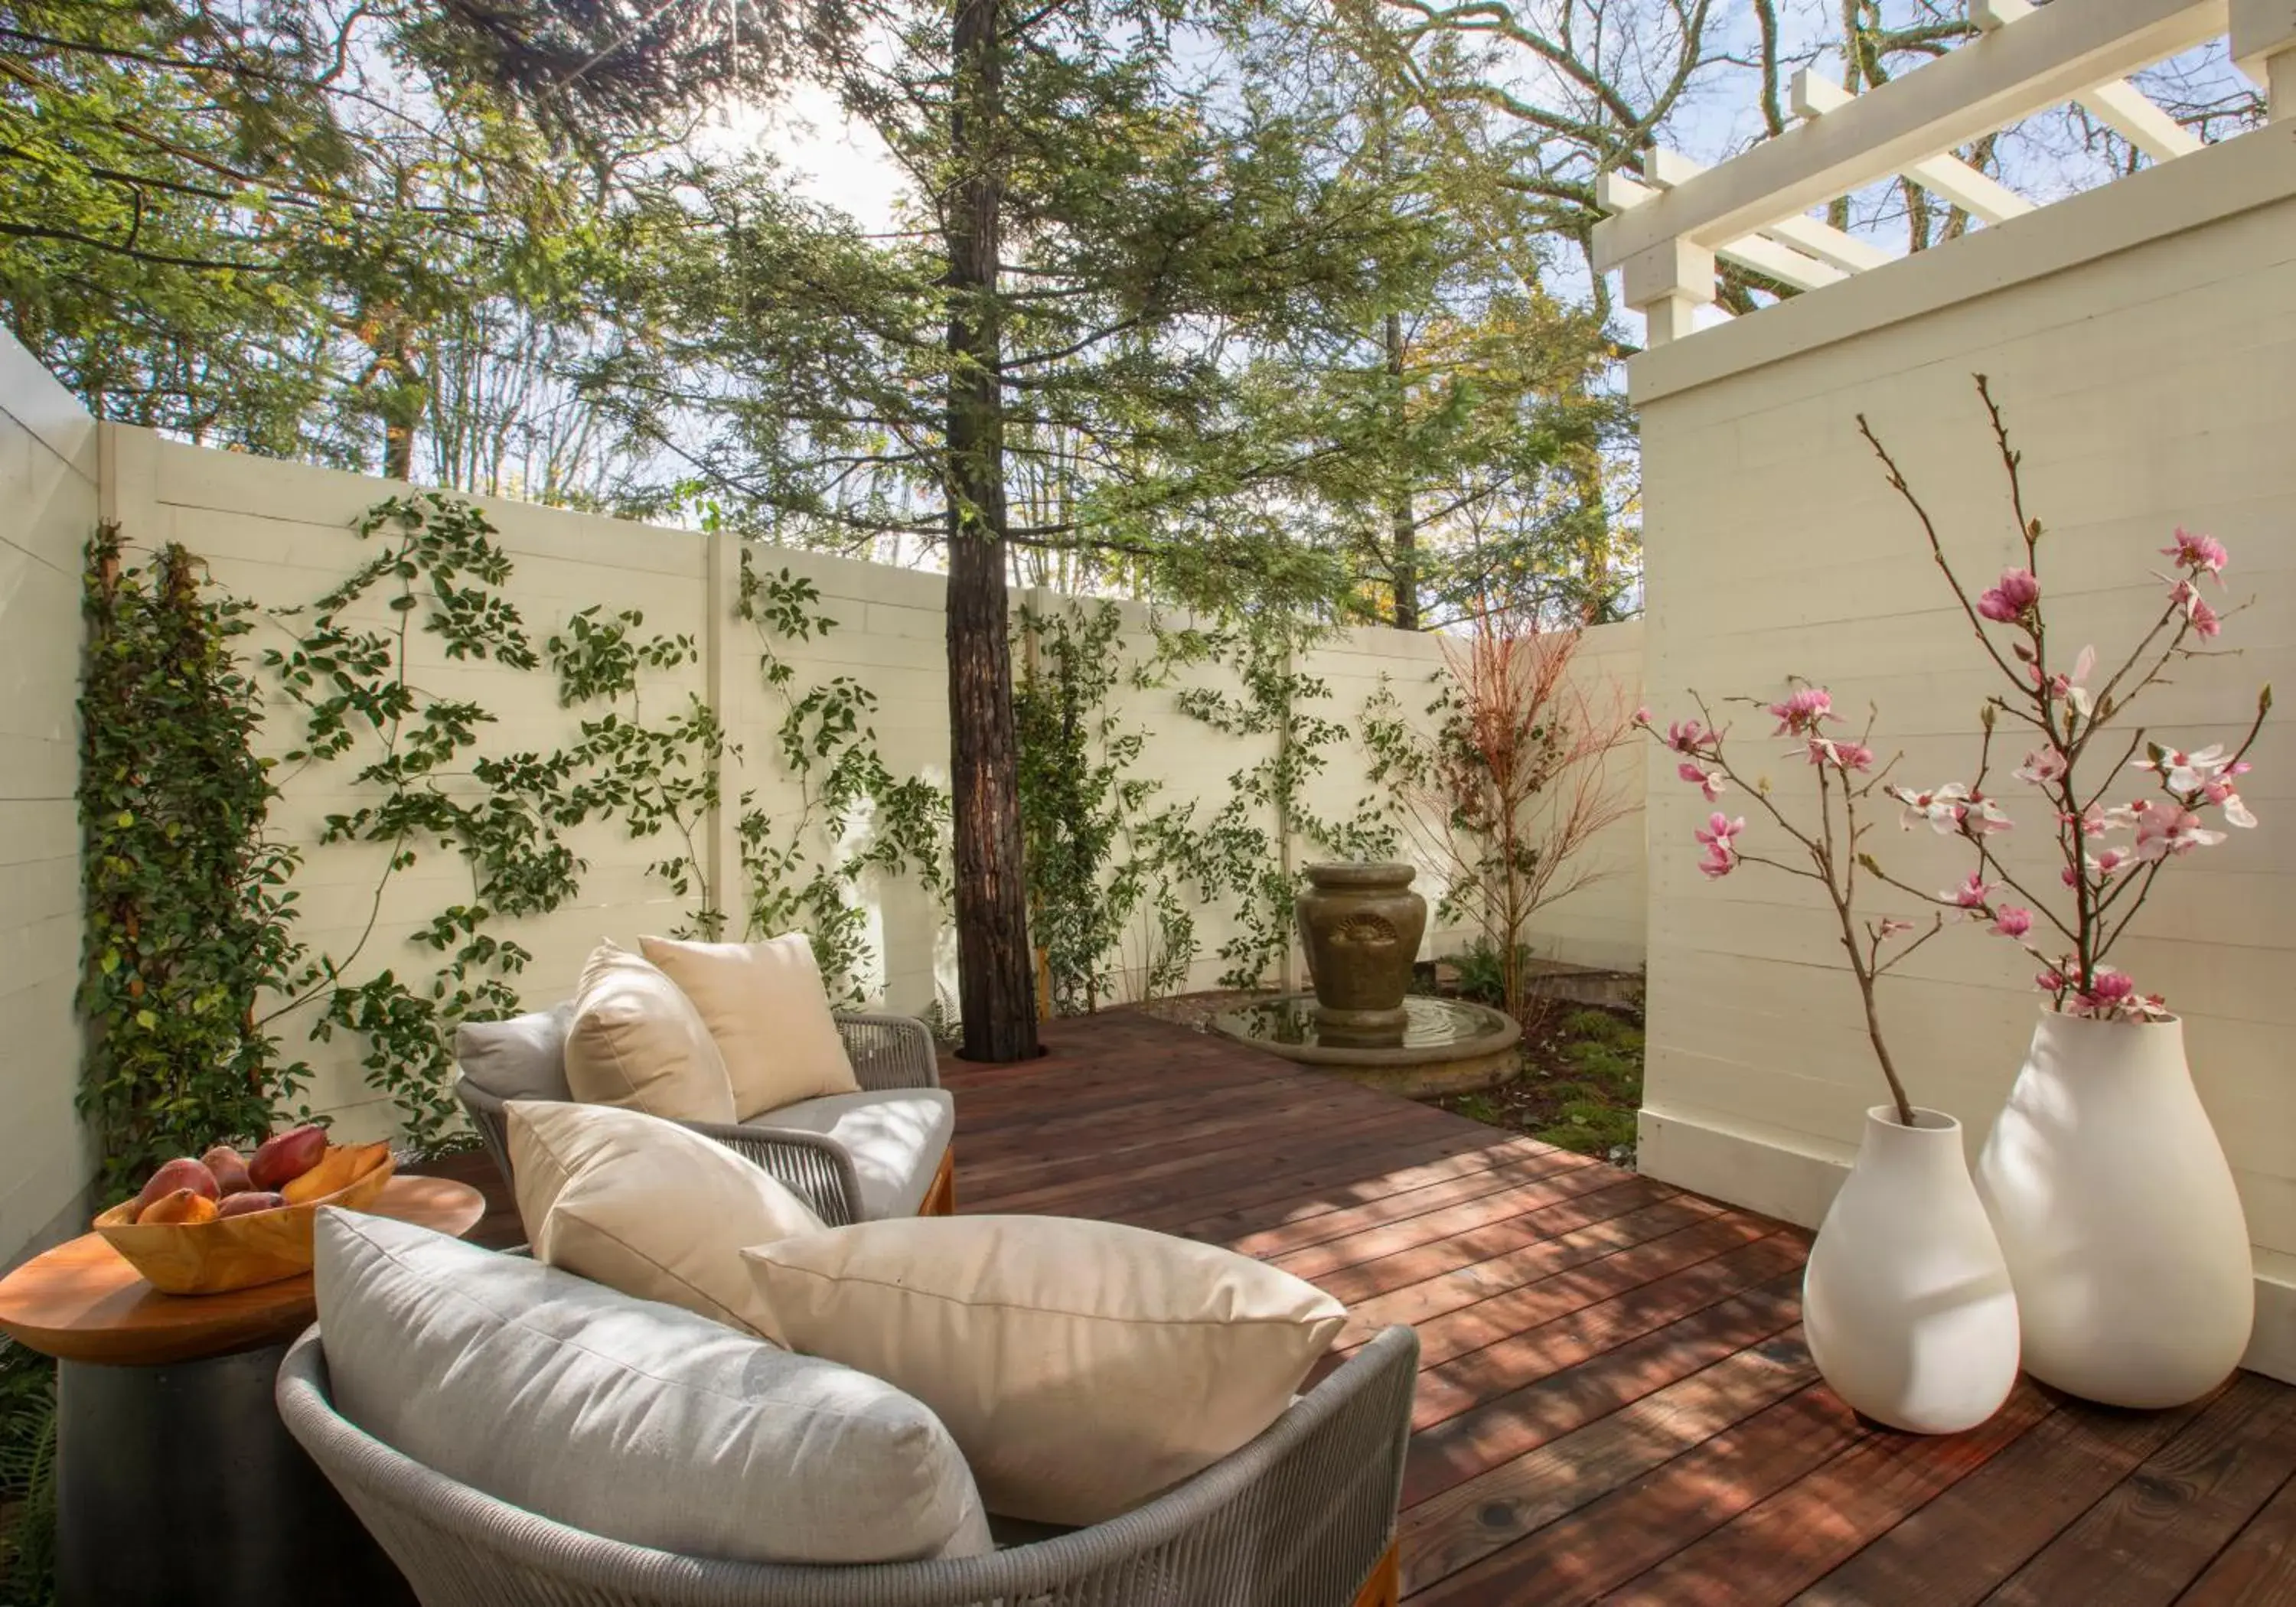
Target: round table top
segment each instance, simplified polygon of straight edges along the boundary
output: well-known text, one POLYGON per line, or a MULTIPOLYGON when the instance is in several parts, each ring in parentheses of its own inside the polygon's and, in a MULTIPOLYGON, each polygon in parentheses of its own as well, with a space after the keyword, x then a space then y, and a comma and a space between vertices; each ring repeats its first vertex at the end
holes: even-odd
MULTIPOLYGON (((91 1232, 28 1261, 0 1283, 0 1330, 27 1347, 62 1360, 125 1365, 152 1365, 210 1357, 282 1341, 308 1327, 316 1315, 312 1276, 308 1273, 254 1287, 212 1295, 173 1296, 154 1289, 98 1234, 91 1232)), ((476 1225, 486 1210, 482 1194, 467 1185, 433 1177, 393 1177, 368 1210, 459 1236, 476 1225)))

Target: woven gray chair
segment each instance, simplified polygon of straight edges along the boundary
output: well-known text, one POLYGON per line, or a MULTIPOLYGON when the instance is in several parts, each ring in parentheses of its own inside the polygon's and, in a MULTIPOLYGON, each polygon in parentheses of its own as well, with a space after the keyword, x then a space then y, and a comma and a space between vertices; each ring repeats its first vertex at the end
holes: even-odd
POLYGON ((284 1423, 406 1576, 424 1607, 1342 1607, 1394 1601, 1393 1541, 1414 1397, 1419 1343, 1411 1328, 1390 1326, 1308 1392, 1265 1432, 1207 1471, 1119 1519, 969 1559, 840 1567, 737 1563, 682 1556, 588 1535, 499 1501, 409 1459, 339 1415, 331 1401, 323 1337, 316 1325, 290 1350, 278 1376, 276 1395, 284 1423))
MULTIPOLYGON (((923 1022, 896 1015, 839 1013, 833 1017, 863 1094, 812 1100, 738 1124, 681 1123, 744 1156, 791 1189, 829 1226, 842 1226, 876 1217, 947 1214, 954 1209, 954 1178, 947 1139, 949 1114, 941 1111, 939 1136, 928 1141, 929 1153, 898 1154, 887 1160, 857 1149, 849 1121, 865 1116, 870 1096, 940 1087, 934 1043, 923 1022)), ((568 1099, 562 1059, 568 1006, 510 1021, 467 1025, 457 1034, 456 1054, 463 1069, 454 1089, 506 1183, 512 1179, 504 1111, 511 1098, 568 1099), (482 1053, 495 1062, 490 1086, 472 1070, 482 1053), (483 1051, 479 1042, 490 1033, 501 1039, 483 1051)))

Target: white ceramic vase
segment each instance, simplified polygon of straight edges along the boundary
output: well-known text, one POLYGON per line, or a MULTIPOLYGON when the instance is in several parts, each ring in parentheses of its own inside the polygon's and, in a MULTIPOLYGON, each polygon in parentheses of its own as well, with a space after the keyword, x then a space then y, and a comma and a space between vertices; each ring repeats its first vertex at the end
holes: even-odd
POLYGON ((2234 1368, 2248 1344, 2254 1318, 2254 1276, 2245 1218, 2228 1165, 2189 1076, 2180 1021, 2128 1023, 2070 1017, 2044 1006, 2028 1057, 1980 1158, 1977 1184, 2006 1256, 2023 1319, 2025 1370, 2067 1393, 2118 1406, 2159 1409, 2203 1396, 2234 1368))
POLYGON ((1985 1422, 2001 1406, 2016 1380, 2020 1351, 2019 1314, 2004 1258, 1971 1179, 1959 1123, 1949 1116, 1915 1107, 1916 1126, 1903 1126, 1890 1105, 1870 1110, 1858 1156, 1823 1221, 1807 1265, 1802 1318, 1808 1349, 1827 1383, 1855 1410, 1891 1427, 1920 1433, 1958 1433, 1985 1422))

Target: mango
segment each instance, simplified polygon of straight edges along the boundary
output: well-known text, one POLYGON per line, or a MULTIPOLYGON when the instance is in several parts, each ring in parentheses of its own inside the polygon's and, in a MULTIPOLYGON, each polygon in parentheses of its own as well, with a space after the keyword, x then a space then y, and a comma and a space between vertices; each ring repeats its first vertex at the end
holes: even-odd
POLYGON ((316 1166, 329 1147, 324 1127, 308 1125, 269 1137, 258 1147, 246 1167, 251 1187, 260 1191, 279 1190, 316 1166))
POLYGON ((287 1202, 280 1193, 246 1190, 225 1197, 218 1204, 218 1214, 223 1219, 283 1208, 287 1202))
POLYGON ((194 1225, 217 1220, 220 1213, 218 1205, 213 1198, 185 1186, 166 1194, 142 1209, 136 1218, 136 1225, 143 1226, 168 1224, 194 1225))
POLYGON ((219 1198, 227 1198, 252 1188, 245 1158, 230 1145, 216 1145, 200 1158, 216 1180, 219 1198))
POLYGON ((201 1161, 188 1158, 176 1158, 165 1162, 152 1173, 134 1201, 140 1219, 143 1211, 165 1196, 186 1190, 213 1201, 218 1197, 218 1181, 201 1161))
POLYGON ((280 1191, 288 1205, 305 1204, 343 1189, 382 1160, 390 1149, 387 1141, 362 1145, 330 1146, 316 1166, 286 1184, 280 1191))

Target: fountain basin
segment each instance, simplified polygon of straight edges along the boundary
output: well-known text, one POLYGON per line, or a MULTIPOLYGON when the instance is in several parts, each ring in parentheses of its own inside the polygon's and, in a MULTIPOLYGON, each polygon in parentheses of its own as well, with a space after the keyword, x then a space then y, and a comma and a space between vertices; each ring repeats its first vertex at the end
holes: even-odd
POLYGON ((1324 1042, 1319 1029, 1317 1001, 1313 994, 1294 994, 1256 1002, 1215 1015, 1209 1027, 1216 1034, 1386 1092, 1414 1098, 1485 1089, 1510 1079, 1519 1070, 1520 1025, 1497 1010, 1463 1000, 1413 996, 1402 1001, 1406 1020, 1395 1041, 1376 1046, 1324 1042))

